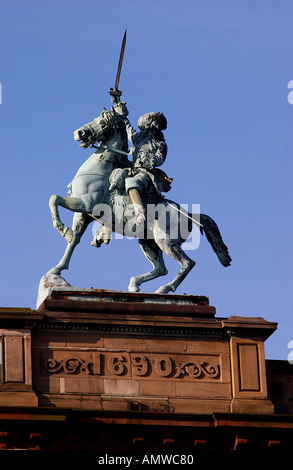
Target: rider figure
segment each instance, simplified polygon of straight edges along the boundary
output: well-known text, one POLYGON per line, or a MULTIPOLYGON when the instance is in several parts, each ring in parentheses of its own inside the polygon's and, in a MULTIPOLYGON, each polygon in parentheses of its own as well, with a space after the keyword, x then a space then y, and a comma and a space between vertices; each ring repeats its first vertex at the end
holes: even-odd
POLYGON ((127 177, 125 181, 125 188, 131 199, 138 213, 136 220, 137 225, 141 223, 145 220, 146 211, 141 198, 142 193, 151 191, 155 188, 156 192, 160 195, 162 191, 169 191, 172 180, 163 171, 155 169, 164 163, 167 153, 167 146, 162 131, 167 128, 167 121, 164 115, 159 112, 153 112, 143 115, 138 121, 139 132, 132 127, 127 117, 128 111, 125 103, 120 101, 119 97, 115 96, 113 100, 115 104, 115 111, 122 115, 125 122, 128 138, 134 147, 132 152, 133 158, 133 176, 127 177))
MULTIPOLYGON (((123 117, 126 127, 127 135, 129 140, 133 145, 131 154, 133 155, 132 175, 125 178, 125 190, 129 195, 137 213, 136 220, 137 225, 145 221, 146 217, 146 210, 143 204, 141 195, 146 192, 155 192, 160 195, 162 191, 166 192, 171 189, 172 178, 170 178, 161 170, 156 167, 163 165, 166 158, 167 152, 167 146, 162 131, 167 128, 167 121, 164 115, 159 112, 153 112, 143 115, 138 121, 139 133, 132 127, 127 117, 128 111, 125 102, 120 102, 120 96, 115 94, 111 96, 114 104, 115 111, 123 117)), ((103 243, 109 243, 111 236, 111 230, 103 226, 96 234, 91 244, 98 247, 103 243)))

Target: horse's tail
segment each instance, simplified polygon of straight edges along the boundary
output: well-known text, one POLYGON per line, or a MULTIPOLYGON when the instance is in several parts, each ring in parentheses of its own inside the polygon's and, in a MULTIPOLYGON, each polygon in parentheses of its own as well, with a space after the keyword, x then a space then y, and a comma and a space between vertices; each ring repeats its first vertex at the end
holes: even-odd
POLYGON ((211 245, 219 260, 222 265, 226 267, 230 266, 232 260, 229 254, 227 246, 224 243, 221 234, 217 225, 214 220, 210 217, 204 214, 200 214, 200 221, 201 225, 200 229, 204 232, 208 241, 211 245))

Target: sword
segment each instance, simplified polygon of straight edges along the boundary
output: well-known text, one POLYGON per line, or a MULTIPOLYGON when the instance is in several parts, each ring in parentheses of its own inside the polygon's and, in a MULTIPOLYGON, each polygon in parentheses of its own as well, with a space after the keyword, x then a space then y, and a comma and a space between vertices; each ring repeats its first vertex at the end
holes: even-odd
POLYGON ((114 97, 120 97, 122 93, 122 92, 118 90, 119 83, 122 66, 126 41, 126 36, 127 30, 125 30, 123 38, 121 47, 119 60, 114 89, 112 88, 110 88, 109 94, 114 97))

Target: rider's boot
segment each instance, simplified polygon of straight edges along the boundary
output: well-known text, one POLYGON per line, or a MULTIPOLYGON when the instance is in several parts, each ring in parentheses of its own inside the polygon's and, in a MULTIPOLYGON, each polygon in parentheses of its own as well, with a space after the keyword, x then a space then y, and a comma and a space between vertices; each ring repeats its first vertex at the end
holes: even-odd
POLYGON ((133 204, 134 204, 137 214, 136 221, 137 226, 146 220, 146 211, 143 205, 139 191, 135 188, 131 188, 133 189, 129 189, 129 195, 133 204))
POLYGON ((92 246, 99 247, 103 244, 102 243, 108 244, 110 241, 112 233, 112 231, 108 228, 104 226, 103 225, 99 231, 96 231, 96 233, 92 242, 91 243, 92 246))

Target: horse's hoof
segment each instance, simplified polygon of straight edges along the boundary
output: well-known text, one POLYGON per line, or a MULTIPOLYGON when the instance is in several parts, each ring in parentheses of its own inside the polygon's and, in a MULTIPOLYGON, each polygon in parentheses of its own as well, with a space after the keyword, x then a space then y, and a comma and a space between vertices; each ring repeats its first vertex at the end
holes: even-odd
POLYGON ((140 292, 140 288, 137 286, 129 286, 128 289, 129 292, 131 292, 135 293, 140 292))
POLYGON ((140 290, 139 286, 137 285, 133 279, 133 277, 130 281, 130 283, 128 287, 128 291, 131 292, 139 292, 140 290))
POLYGON ((175 292, 171 286, 165 285, 166 286, 162 286, 154 292, 157 294, 167 294, 171 291, 175 292))
POLYGON ((46 275, 55 275, 60 276, 61 272, 61 270, 59 268, 55 267, 53 268, 52 269, 48 271, 46 275))
POLYGON ((65 227, 63 231, 62 235, 66 240, 69 244, 72 241, 73 237, 73 232, 70 228, 66 227, 65 227))

